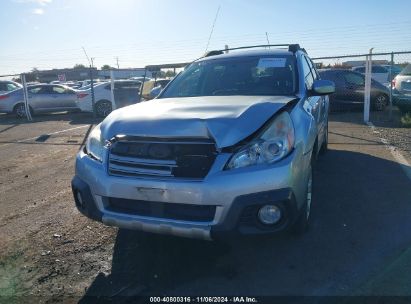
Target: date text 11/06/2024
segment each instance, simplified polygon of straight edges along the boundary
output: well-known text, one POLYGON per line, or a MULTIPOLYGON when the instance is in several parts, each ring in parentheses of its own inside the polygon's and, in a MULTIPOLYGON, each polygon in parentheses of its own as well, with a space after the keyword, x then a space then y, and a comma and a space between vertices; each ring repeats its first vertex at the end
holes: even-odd
POLYGON ((206 297, 191 297, 150 297, 150 303, 258 303, 258 300, 254 297, 245 297, 241 296, 235 297, 214 297, 210 296, 206 297))

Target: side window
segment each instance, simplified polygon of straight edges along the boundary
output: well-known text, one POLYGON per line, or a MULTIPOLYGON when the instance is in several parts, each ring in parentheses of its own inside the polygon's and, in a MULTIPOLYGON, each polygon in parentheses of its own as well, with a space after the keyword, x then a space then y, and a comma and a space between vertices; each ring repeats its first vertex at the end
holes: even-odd
POLYGON ((40 93, 41 89, 41 87, 32 87, 34 88, 30 88, 29 87, 28 92, 32 94, 36 94, 40 93))
POLYGON ((314 79, 313 74, 312 76, 310 65, 309 65, 305 56, 302 56, 302 67, 306 88, 309 90, 311 90, 314 79))
POLYGON ((7 91, 12 91, 17 89, 18 87, 16 85, 9 83, 7 85, 7 91))
POLYGON ((357 74, 351 73, 346 73, 345 75, 344 73, 344 78, 347 84, 360 86, 364 86, 365 84, 365 82, 364 77, 361 76, 357 74))
POLYGON ((372 66, 372 73, 388 73, 388 70, 381 66, 372 66))
POLYGON ((6 84, 0 83, 0 91, 7 91, 6 84))
POLYGON ((365 73, 365 67, 359 67, 361 68, 357 68, 354 70, 360 73, 365 73))
POLYGON ((57 86, 53 86, 52 89, 52 94, 64 94, 66 92, 65 88, 57 86))

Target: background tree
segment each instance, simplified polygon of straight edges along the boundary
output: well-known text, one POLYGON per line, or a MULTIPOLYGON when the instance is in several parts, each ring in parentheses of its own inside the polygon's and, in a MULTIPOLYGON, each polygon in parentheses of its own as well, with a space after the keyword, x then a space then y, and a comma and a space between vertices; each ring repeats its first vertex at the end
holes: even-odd
POLYGON ((165 77, 173 77, 177 74, 172 70, 167 70, 165 74, 165 77))
POLYGON ((75 64, 73 68, 74 69, 83 69, 87 68, 85 65, 81 64, 75 64))
POLYGON ((109 65, 106 64, 102 66, 101 69, 102 70, 109 70, 114 69, 109 65))

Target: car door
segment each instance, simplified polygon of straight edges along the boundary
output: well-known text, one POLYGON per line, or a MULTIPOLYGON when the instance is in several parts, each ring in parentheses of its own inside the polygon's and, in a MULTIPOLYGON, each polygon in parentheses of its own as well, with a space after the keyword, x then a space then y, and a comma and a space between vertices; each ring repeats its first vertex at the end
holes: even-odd
POLYGON ((349 71, 345 72, 343 72, 344 86, 344 94, 343 98, 348 101, 355 102, 359 102, 363 101, 364 97, 365 82, 365 78, 364 75, 357 73, 349 71))
POLYGON ((323 138, 324 130, 324 123, 322 122, 321 111, 321 106, 322 98, 319 96, 313 96, 308 93, 312 90, 312 87, 316 76, 309 63, 310 61, 305 55, 301 55, 302 72, 304 77, 304 82, 307 93, 306 95, 306 99, 304 103, 304 108, 312 117, 313 122, 312 127, 308 136, 310 141, 314 144, 316 138, 323 138))
POLYGON ((73 108, 77 108, 76 102, 77 98, 77 94, 76 91, 71 88, 65 87, 65 92, 64 92, 66 100, 65 105, 68 110, 73 108))
POLYGON ((52 110, 63 110, 73 108, 75 107, 75 94, 69 94, 64 86, 54 85, 50 87, 50 102, 47 106, 48 109, 52 110))
MULTIPOLYGON (((312 69, 312 65, 310 64, 310 60, 305 56, 303 54, 302 59, 303 70, 306 88, 309 92, 312 88, 313 83, 317 77, 314 70, 312 69)), ((321 109, 320 109, 322 98, 319 96, 310 96, 309 95, 308 100, 310 107, 310 112, 314 117, 317 122, 318 122, 320 117, 319 116, 321 109)))
POLYGON ((42 111, 47 108, 47 105, 50 101, 49 85, 39 85, 37 86, 32 86, 28 88, 28 101, 30 105, 34 110, 38 111, 42 111))
MULTIPOLYGON (((315 113, 318 126, 318 138, 324 139, 324 133, 327 131, 326 126, 327 128, 328 108, 328 96, 313 96, 317 98, 314 100, 315 104, 315 113)), ((312 61, 307 56, 306 58, 312 74, 313 76, 313 80, 315 81, 320 79, 320 77, 312 61)))
POLYGON ((372 66, 372 78, 382 84, 388 84, 389 72, 389 70, 381 66, 377 66, 379 65, 375 66, 372 66))

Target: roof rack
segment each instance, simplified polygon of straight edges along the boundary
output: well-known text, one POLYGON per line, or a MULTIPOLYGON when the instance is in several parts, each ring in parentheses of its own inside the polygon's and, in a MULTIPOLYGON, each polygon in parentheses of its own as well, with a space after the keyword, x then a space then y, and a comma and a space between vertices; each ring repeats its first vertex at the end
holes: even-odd
POLYGON ((301 48, 299 44, 264 44, 262 45, 244 46, 242 47, 228 48, 220 50, 216 50, 207 52, 204 56, 205 57, 224 54, 225 51, 237 50, 246 49, 256 48, 265 47, 287 47, 289 51, 294 53, 298 51, 299 50, 301 50, 306 53, 305 49, 301 48))

